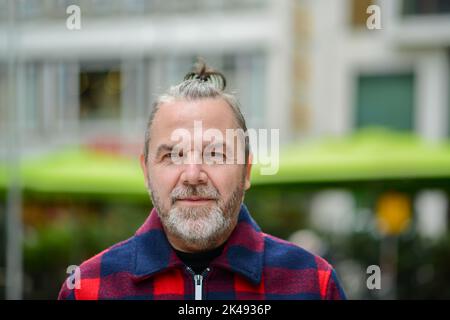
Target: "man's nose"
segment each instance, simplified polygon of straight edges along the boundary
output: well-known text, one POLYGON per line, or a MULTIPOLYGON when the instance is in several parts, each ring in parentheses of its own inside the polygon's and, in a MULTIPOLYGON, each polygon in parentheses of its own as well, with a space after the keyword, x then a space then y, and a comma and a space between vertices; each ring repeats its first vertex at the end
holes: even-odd
POLYGON ((204 170, 202 161, 201 156, 198 152, 190 152, 187 156, 181 176, 182 183, 187 184, 194 185, 207 183, 207 176, 204 170))

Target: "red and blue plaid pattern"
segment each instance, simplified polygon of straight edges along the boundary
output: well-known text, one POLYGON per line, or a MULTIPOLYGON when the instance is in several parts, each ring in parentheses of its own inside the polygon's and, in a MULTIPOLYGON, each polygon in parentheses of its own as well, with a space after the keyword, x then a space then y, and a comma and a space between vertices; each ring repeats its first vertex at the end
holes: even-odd
MULTIPOLYGON (((332 266, 323 259, 308 252, 293 244, 262 232, 243 203, 240 210, 238 224, 228 240, 221 255, 211 262, 209 271, 203 279, 203 299, 345 299, 345 295, 338 281, 337 276, 332 266)), ((59 294, 59 299, 194 299, 194 284, 193 275, 189 272, 173 250, 166 237, 156 210, 154 208, 150 215, 134 236, 107 249, 83 263, 80 267, 81 284, 79 289, 69 289, 65 281, 59 294)))

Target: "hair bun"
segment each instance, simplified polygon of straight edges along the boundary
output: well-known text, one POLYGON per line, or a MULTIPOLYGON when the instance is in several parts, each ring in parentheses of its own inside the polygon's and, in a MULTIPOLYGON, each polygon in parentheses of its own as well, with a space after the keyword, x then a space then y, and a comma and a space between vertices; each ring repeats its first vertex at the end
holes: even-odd
POLYGON ((199 80, 205 82, 211 83, 213 85, 218 89, 222 91, 226 88, 226 80, 225 76, 221 73, 207 66, 203 59, 199 59, 195 66, 194 71, 187 73, 183 80, 199 80))

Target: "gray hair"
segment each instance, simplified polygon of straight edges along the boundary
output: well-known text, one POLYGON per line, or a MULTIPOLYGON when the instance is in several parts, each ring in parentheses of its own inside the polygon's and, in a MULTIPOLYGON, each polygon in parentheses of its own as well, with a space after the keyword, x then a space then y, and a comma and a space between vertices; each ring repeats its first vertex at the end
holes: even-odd
POLYGON ((145 162, 147 165, 148 159, 150 136, 150 130, 155 116, 160 106, 164 103, 176 100, 181 100, 192 101, 211 98, 214 99, 222 99, 227 102, 231 108, 236 121, 239 128, 242 129, 245 135, 245 164, 248 164, 250 148, 247 128, 245 120, 240 110, 239 102, 235 95, 223 91, 225 84, 225 78, 220 73, 216 73, 224 80, 218 86, 217 77, 206 78, 198 77, 192 77, 192 73, 186 76, 184 81, 177 85, 170 87, 168 91, 157 98, 153 105, 153 108, 148 120, 145 135, 145 142, 143 152, 145 158, 145 162), (215 81, 211 81, 212 79, 216 79, 215 81))

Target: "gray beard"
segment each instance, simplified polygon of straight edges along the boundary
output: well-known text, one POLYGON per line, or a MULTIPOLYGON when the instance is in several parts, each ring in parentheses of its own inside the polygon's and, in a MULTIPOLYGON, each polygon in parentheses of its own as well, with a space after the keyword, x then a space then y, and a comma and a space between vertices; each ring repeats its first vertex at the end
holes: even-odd
POLYGON ((220 208, 215 206, 211 208, 206 207, 200 208, 184 208, 176 207, 171 209, 165 219, 165 226, 171 233, 187 242, 200 248, 207 248, 215 245, 219 237, 224 231, 229 230, 231 223, 231 218, 229 215, 225 216, 220 208))
POLYGON ((154 189, 150 187, 152 201, 157 210, 165 231, 201 250, 206 250, 220 245, 219 240, 237 224, 237 215, 244 196, 243 183, 241 183, 234 191, 228 200, 225 202, 219 199, 216 204, 210 206, 198 207, 182 207, 176 206, 169 210, 164 210, 160 199, 154 189))

